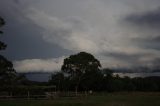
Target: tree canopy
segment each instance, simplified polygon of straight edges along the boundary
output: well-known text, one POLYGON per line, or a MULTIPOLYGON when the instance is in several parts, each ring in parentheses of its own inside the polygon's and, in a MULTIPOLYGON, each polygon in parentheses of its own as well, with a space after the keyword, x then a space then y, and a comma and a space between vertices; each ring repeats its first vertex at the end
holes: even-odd
MULTIPOLYGON (((0 83, 3 84, 11 84, 15 78, 16 71, 14 70, 12 62, 6 59, 4 56, 0 55, 0 83)), ((0 51, 2 50, 6 50, 5 49, 7 46, 4 42, 0 41, 0 51)), ((5 25, 5 23, 4 19, 0 17, 0 28, 4 25, 5 25)), ((0 30, 1 35, 3 32, 0 30)))
MULTIPOLYGON (((4 50, 6 48, 6 44, 4 42, 0 41, 0 50, 4 50)), ((5 23, 4 19, 0 17, 0 28, 4 25, 5 25, 5 23)), ((0 34, 4 33, 0 30, 0 34)))
POLYGON ((99 70, 101 66, 100 62, 91 54, 84 52, 80 52, 80 53, 73 55, 69 56, 68 58, 64 59, 64 62, 61 69, 62 71, 71 75, 72 77, 83 74, 84 73, 95 70, 99 70))
POLYGON ((63 72, 68 74, 70 81, 71 83, 72 81, 72 85, 76 85, 75 86, 76 93, 80 85, 82 85, 84 89, 90 88, 90 87, 94 85, 93 84, 97 83, 97 79, 98 80, 97 78, 95 82, 95 79, 94 79, 96 76, 98 79, 100 74, 98 74, 100 70, 101 65, 99 61, 100 60, 98 60, 91 54, 84 52, 80 52, 80 53, 73 55, 69 56, 68 58, 64 59, 64 62, 61 69, 62 71, 63 72), (89 85, 89 88, 88 86, 89 85))

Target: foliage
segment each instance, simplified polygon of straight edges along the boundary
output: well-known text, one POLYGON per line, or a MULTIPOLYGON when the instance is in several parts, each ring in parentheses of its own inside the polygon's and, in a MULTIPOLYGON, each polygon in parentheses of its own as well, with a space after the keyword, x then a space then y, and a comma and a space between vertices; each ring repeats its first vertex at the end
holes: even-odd
MULTIPOLYGON (((11 62, 4 57, 5 56, 0 55, 0 84, 3 85, 12 85, 14 82, 16 78, 15 79, 16 75, 16 71, 13 69, 13 65, 12 62, 11 62)), ((4 50, 6 47, 7 46, 4 42, 0 41, 0 50, 4 50)), ((0 26, 1 28, 4 24, 5 26, 5 22, 4 19, 0 17, 0 26)), ((0 33, 3 33, 1 30, 0 33)))
POLYGON ((61 69, 62 69, 62 71, 71 75, 71 77, 76 77, 85 73, 89 71, 98 70, 99 70, 99 69, 101 66, 100 62, 95 58, 94 57, 94 56, 88 53, 84 52, 80 52, 80 53, 73 55, 69 56, 68 58, 64 59, 64 62, 61 69))
POLYGON ((83 91, 87 91, 91 90, 96 91, 106 91, 110 92, 123 91, 160 91, 160 77, 154 77, 138 78, 134 78, 124 77, 122 78, 117 75, 113 75, 114 70, 110 69, 104 69, 100 70, 101 64, 100 66, 100 62, 96 59, 95 60, 94 56, 88 53, 82 52, 79 53, 74 55, 69 56, 68 58, 64 59, 64 63, 62 66, 62 71, 57 73, 54 73, 51 78, 49 82, 49 84, 54 85, 56 85, 58 90, 61 91, 71 91, 76 90, 83 91))
POLYGON ((64 82, 65 78, 63 73, 59 72, 52 74, 51 79, 50 81, 49 79, 49 83, 52 85, 56 85, 56 89, 59 91, 62 91, 63 89, 64 82))
MULTIPOLYGON (((6 47, 7 46, 4 42, 0 41, 0 50, 4 50, 6 47)), ((4 19, 0 17, 0 28, 4 25, 5 25, 5 23, 4 19)), ((0 34, 4 33, 0 30, 0 34)))
POLYGON ((78 89, 81 84, 81 88, 86 89, 90 89, 95 85, 97 84, 97 78, 96 80, 93 78, 99 77, 98 74, 100 70, 101 65, 99 61, 91 54, 84 52, 80 52, 80 53, 73 55, 69 56, 68 58, 64 59, 64 62, 61 69, 62 69, 62 72, 67 73, 71 83, 70 84, 75 86, 76 93, 78 89))
MULTIPOLYGON (((157 77, 135 78, 124 77, 122 78, 117 75, 115 76, 114 77, 112 73, 107 75, 104 75, 103 70, 98 72, 99 71, 85 73, 81 79, 80 83, 79 84, 79 91, 90 91, 88 90, 99 91, 116 92, 129 91, 127 92, 133 91, 131 92, 136 91, 155 92, 160 91, 160 77, 157 77)), ((75 90, 75 86, 77 82, 77 80, 73 79, 72 80, 65 76, 57 78, 57 77, 54 78, 54 76, 56 76, 58 75, 54 75, 50 82, 51 85, 57 85, 58 88, 58 84, 61 86, 59 87, 60 91, 73 91, 75 90), (58 83, 60 82, 60 84, 58 83)), ((106 72, 106 69, 105 70, 106 72)))

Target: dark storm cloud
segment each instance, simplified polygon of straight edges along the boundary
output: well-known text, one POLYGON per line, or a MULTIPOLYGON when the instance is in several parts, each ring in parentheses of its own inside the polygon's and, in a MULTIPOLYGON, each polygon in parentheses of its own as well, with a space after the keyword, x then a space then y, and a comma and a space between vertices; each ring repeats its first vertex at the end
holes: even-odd
POLYGON ((153 38, 149 39, 148 40, 148 41, 160 43, 160 35, 157 36, 153 38))
POLYGON ((140 47, 147 49, 151 49, 160 50, 160 35, 156 36, 152 36, 143 38, 134 38, 133 37, 132 42, 137 42, 135 44, 140 47))
MULTIPOLYGON (((160 69, 160 56, 159 58, 155 58, 152 62, 155 66, 155 70, 156 69, 160 69)), ((160 70, 159 70, 159 71, 160 71, 160 70)))
POLYGON ((16 3, 19 4, 21 2, 18 0, 12 0, 16 3))
MULTIPOLYGON (((6 50, 2 52, 5 56, 11 60, 33 59, 38 58, 45 59, 47 58, 60 57, 64 55, 67 55, 71 53, 71 51, 67 50, 66 50, 55 44, 51 44, 43 40, 42 36, 43 28, 40 27, 34 24, 33 22, 26 18, 24 14, 18 8, 21 2, 18 0, 14 0, 12 1, 1 1, 0 6, 0 12, 1 16, 5 19, 6 23, 7 24, 3 27, 4 33, 1 37, 1 38, 8 46, 6 50)), ((59 32, 54 32, 57 33, 59 32)))
POLYGON ((62 48, 56 45, 52 44, 49 43, 44 41, 41 36, 41 33, 40 33, 42 29, 36 26, 31 23, 29 23, 25 24, 25 28, 21 27, 22 25, 23 27, 23 23, 18 23, 18 25, 16 21, 11 22, 9 21, 7 21, 4 30, 4 34, 1 38, 8 46, 6 50, 5 50, 3 54, 7 56, 9 58, 13 60, 25 59, 40 58, 49 58, 62 56, 64 52, 66 53, 65 55, 70 53, 70 51, 62 49, 62 48), (14 30, 14 28, 12 27, 14 27, 19 30, 14 30))
POLYGON ((104 56, 113 58, 117 61, 121 60, 119 61, 123 62, 121 63, 126 62, 124 63, 129 65, 127 66, 124 65, 123 67, 122 65, 117 67, 113 67, 114 70, 115 68, 117 72, 130 72, 128 73, 132 72, 132 73, 136 72, 140 73, 138 72, 142 73, 141 72, 147 73, 154 72, 160 72, 160 58, 158 57, 154 57, 154 55, 149 53, 137 54, 132 54, 120 53, 116 53, 112 52, 114 53, 103 53, 104 56))
POLYGON ((34 70, 38 71, 41 70, 46 71, 51 71, 58 68, 62 62, 63 58, 60 57, 67 56, 76 52, 83 51, 91 53, 97 57, 102 61, 104 67, 118 66, 121 67, 134 67, 138 65, 145 65, 146 62, 148 67, 159 56, 159 45, 160 37, 156 36, 160 34, 160 13, 158 7, 160 7, 160 0, 133 0, 135 1, 127 0, 0 0, 0 13, 2 17, 4 17, 7 23, 5 27, 4 34, 2 38, 8 45, 7 49, 4 53, 7 57, 15 61, 17 70, 25 72, 29 72, 34 70), (57 65, 55 61, 57 57, 60 58, 57 65), (52 64, 55 64, 55 69, 52 64))
POLYGON ((143 26, 146 26, 152 28, 158 28, 156 29, 160 28, 160 8, 159 8, 155 10, 154 10, 141 13, 137 14, 132 14, 126 17, 125 20, 131 23, 143 26))
POLYGON ((142 38, 134 38, 131 40, 141 42, 156 43, 160 43, 160 35, 156 36, 154 36, 150 35, 150 37, 142 38))

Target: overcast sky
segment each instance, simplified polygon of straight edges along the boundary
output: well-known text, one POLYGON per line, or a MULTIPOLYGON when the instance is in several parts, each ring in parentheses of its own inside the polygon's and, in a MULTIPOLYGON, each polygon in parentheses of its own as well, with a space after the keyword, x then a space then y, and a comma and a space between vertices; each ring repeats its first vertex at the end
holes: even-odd
POLYGON ((7 58, 13 61, 15 69, 19 72, 36 72, 40 71, 45 72, 52 72, 60 69, 64 58, 70 55, 83 51, 88 52, 92 54, 101 61, 103 68, 127 68, 148 67, 149 69, 158 68, 160 69, 160 0, 0 0, 0 14, 6 21, 6 25, 3 27, 4 33, 1 39, 7 43, 8 47, 3 53, 7 58))

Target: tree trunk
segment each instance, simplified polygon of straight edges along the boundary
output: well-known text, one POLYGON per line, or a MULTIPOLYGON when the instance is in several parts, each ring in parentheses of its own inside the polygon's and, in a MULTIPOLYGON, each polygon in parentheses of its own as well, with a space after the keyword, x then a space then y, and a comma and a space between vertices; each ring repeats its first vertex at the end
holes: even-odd
POLYGON ((78 84, 75 88, 75 94, 77 97, 78 93, 78 84))

